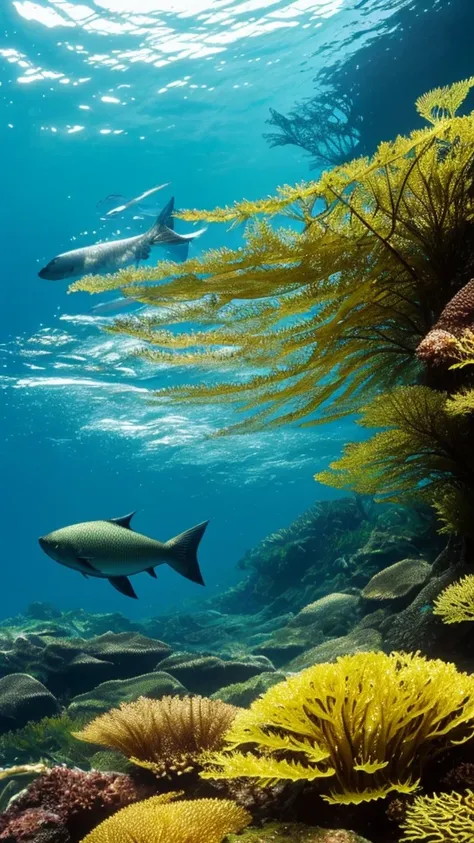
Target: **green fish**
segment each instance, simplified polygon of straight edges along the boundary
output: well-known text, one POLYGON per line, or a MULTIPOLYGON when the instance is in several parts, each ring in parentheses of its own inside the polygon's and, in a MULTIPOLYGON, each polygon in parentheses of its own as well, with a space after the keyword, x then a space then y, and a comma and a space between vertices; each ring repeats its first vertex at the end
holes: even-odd
POLYGON ((39 544, 47 555, 61 564, 79 571, 82 575, 108 579, 113 587, 128 597, 138 598, 128 577, 144 571, 156 578, 154 567, 166 562, 176 571, 193 582, 204 585, 197 557, 197 551, 200 541, 209 522, 204 522, 164 543, 131 530, 131 522, 134 512, 120 518, 79 523, 59 529, 39 538, 39 544))

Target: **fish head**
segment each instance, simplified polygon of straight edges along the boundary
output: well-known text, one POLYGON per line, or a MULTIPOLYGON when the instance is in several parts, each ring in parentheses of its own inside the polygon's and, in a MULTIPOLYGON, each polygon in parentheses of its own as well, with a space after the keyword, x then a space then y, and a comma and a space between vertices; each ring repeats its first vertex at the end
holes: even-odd
POLYGON ((80 272, 79 268, 75 263, 72 257, 67 254, 54 257, 44 268, 40 270, 38 274, 40 278, 48 280, 62 280, 68 278, 74 277, 80 272))
POLYGON ((39 544, 43 551, 52 559, 63 564, 70 565, 77 557, 77 549, 71 537, 66 529, 59 529, 39 538, 39 544))

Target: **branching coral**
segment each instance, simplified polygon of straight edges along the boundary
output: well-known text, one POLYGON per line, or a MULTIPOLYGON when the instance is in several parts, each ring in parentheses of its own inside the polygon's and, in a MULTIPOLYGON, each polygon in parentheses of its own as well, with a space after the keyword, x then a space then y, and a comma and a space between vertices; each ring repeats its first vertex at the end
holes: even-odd
POLYGON ((465 364, 462 360, 464 347, 467 343, 469 348, 472 341, 472 329, 474 325, 474 279, 471 279, 447 304, 436 323, 417 348, 417 356, 426 363, 433 365, 447 363, 453 364, 458 367, 465 364), (454 363, 461 358, 461 363, 454 363))
POLYGON ((444 589, 434 603, 433 613, 441 617, 444 623, 448 624, 457 623, 465 621, 474 621, 474 575, 468 575, 444 589))
POLYGON ((198 757, 202 751, 219 749, 223 742, 223 736, 230 726, 239 709, 218 700, 212 700, 198 696, 181 698, 166 696, 158 700, 141 697, 133 703, 123 703, 120 707, 98 717, 75 736, 83 740, 118 750, 135 763, 150 769, 159 776, 168 777, 191 771, 199 766, 198 757))
POLYGON ((246 777, 257 779, 263 786, 282 780, 317 780, 328 777, 333 786, 327 802, 356 803, 382 797, 391 791, 408 792, 415 790, 426 761, 455 743, 472 739, 474 727, 474 678, 458 672, 454 665, 412 654, 360 653, 340 658, 333 664, 319 664, 271 688, 247 710, 238 715, 226 738, 226 750, 207 755, 207 768, 202 777, 220 779, 246 777))
POLYGON ((410 841, 423 841, 423 843, 471 843, 474 839, 474 793, 469 790, 464 794, 456 793, 435 795, 431 797, 417 797, 412 805, 408 807, 406 818, 403 824, 404 834, 402 838, 402 843, 410 841))
POLYGON ((163 796, 154 797, 124 809, 114 816, 100 825, 84 839, 82 843, 122 843, 129 840, 135 843, 204 843, 220 843, 227 834, 239 831, 250 822, 250 814, 230 800, 208 799, 171 802, 176 793, 163 796))

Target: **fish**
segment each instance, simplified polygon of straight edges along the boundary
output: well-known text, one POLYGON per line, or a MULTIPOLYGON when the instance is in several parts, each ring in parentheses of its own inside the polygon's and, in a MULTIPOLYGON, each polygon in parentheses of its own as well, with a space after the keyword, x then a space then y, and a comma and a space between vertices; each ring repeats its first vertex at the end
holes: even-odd
POLYGON ((48 280, 63 280, 90 274, 112 273, 134 262, 137 267, 140 261, 148 259, 152 247, 156 245, 185 247, 187 252, 189 242, 203 234, 206 228, 184 235, 174 232, 174 222, 172 216, 174 208, 174 198, 173 196, 160 213, 152 227, 143 234, 123 239, 96 244, 69 251, 53 258, 38 274, 40 278, 48 280))
POLYGON ((143 201, 155 193, 170 185, 170 183, 166 183, 146 191, 138 196, 121 204, 114 208, 113 208, 106 212, 105 217, 110 217, 121 213, 136 205, 139 205, 143 201))
MULTIPOLYGON (((141 304, 131 297, 121 297, 100 303, 91 308, 90 312, 96 315, 107 315, 130 309, 133 306, 141 304)), ((145 308, 142 304, 139 309, 140 310, 145 308)))
POLYGON ((138 599, 129 577, 144 571, 156 579, 155 567, 166 563, 184 577, 197 584, 205 585, 197 557, 198 546, 209 522, 205 521, 164 543, 134 531, 131 526, 131 521, 136 512, 108 520, 82 522, 58 529, 38 539, 40 547, 48 556, 62 565, 78 571, 86 577, 105 578, 118 591, 125 596, 138 599))

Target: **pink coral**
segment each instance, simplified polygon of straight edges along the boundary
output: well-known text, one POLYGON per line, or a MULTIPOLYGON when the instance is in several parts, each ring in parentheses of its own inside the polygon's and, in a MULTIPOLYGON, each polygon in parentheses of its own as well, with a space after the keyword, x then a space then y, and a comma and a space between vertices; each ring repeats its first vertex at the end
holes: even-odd
POLYGON ((474 279, 472 279, 457 292, 444 308, 437 322, 420 343, 416 351, 417 357, 425 363, 433 365, 451 364, 456 358, 456 339, 460 339, 466 330, 474 330, 474 279))
MULTIPOLYGON (((38 777, 12 804, 0 817, 0 841, 40 841, 40 835, 43 831, 47 815, 50 821, 55 818, 57 833, 50 838, 51 843, 56 843, 56 840, 67 843, 79 840, 101 821, 116 811, 141 797, 132 778, 122 774, 93 771, 71 770, 65 767, 55 767, 46 773, 38 777), (58 835, 60 829, 69 834, 61 839, 58 835), (28 837, 28 833, 33 833, 32 838, 28 837)), ((49 837, 43 837, 44 841, 49 843, 49 837)))

